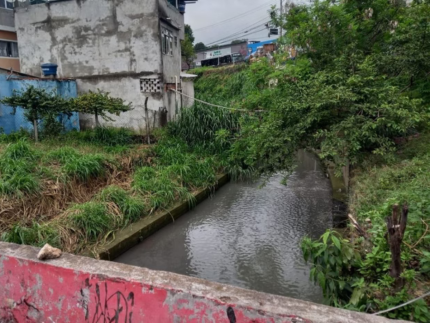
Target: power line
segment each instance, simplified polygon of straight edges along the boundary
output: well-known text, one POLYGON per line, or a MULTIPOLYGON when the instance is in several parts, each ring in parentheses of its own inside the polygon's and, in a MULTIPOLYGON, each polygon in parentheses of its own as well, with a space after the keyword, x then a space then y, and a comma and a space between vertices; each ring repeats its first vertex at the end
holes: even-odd
MULTIPOLYGON (((267 30, 267 28, 265 27, 261 29, 250 33, 243 34, 243 36, 246 36, 254 34, 262 31, 267 30)), ((225 40, 222 42, 217 43, 220 44, 221 44, 235 40, 236 38, 240 38, 239 36, 235 36, 225 40)))
POLYGON ((252 24, 244 29, 238 32, 236 32, 230 35, 209 43, 208 46, 215 44, 228 38, 232 37, 249 32, 251 30, 256 29, 254 28, 250 28, 255 25, 260 25, 256 27, 256 28, 260 27, 262 22, 265 21, 267 21, 268 17, 265 17, 257 22, 252 24))
POLYGON ((245 12, 241 14, 227 19, 210 25, 193 30, 194 32, 206 29, 232 20, 237 19, 241 17, 245 16, 257 10, 267 6, 267 5, 272 3, 275 0, 270 0, 270 1, 251 10, 245 12))
POLYGON ((243 109, 238 109, 230 108, 206 102, 190 96, 188 95, 173 89, 169 89, 172 91, 176 93, 191 99, 196 101, 207 105, 210 106, 224 109, 234 111, 251 112, 265 112, 265 110, 254 110, 254 111, 243 109))

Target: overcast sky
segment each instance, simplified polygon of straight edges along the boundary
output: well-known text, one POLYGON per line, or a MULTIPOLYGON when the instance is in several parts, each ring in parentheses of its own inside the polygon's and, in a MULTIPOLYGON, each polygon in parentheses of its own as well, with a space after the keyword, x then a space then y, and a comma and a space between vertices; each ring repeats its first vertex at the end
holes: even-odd
MULTIPOLYGON (((194 32, 195 39, 195 43, 202 42, 206 45, 213 43, 221 44, 221 42, 228 43, 232 40, 246 38, 250 40, 259 40, 261 41, 269 39, 267 30, 263 25, 270 20, 268 12, 271 6, 276 4, 279 9, 280 0, 198 0, 197 3, 187 5, 185 17, 185 22, 191 26, 194 32), (248 33, 243 33, 248 30, 249 29, 248 33)), ((272 39, 278 36, 271 36, 272 39)))

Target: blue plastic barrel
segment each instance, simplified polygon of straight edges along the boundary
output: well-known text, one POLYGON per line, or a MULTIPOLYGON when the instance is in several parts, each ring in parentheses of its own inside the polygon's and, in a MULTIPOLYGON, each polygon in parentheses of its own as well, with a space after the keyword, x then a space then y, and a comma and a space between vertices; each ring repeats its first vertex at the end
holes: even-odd
POLYGON ((46 63, 41 65, 42 71, 44 75, 44 76, 48 76, 57 75, 57 71, 58 65, 56 64, 50 63, 46 63))
POLYGON ((186 5, 184 1, 180 1, 178 5, 179 9, 178 7, 180 13, 182 14, 186 13, 185 12, 186 5))

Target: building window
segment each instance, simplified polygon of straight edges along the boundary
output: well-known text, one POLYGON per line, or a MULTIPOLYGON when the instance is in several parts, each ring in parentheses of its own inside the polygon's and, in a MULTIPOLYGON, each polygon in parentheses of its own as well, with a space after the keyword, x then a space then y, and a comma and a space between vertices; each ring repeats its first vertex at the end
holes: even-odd
POLYGON ((162 32, 162 48, 163 54, 169 55, 173 55, 173 38, 172 34, 169 30, 165 29, 163 29, 162 32))
POLYGON ((18 46, 16 42, 4 41, 0 41, 0 57, 19 57, 18 48, 18 46))
POLYGON ((13 1, 14 0, 0 0, 0 8, 12 9, 14 8, 13 1))

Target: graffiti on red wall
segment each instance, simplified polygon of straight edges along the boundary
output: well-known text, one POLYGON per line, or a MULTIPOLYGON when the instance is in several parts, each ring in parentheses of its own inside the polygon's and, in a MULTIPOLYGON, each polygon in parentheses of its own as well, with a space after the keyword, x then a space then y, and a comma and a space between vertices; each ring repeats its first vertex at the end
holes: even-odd
POLYGON ((125 294, 121 291, 110 291, 107 282, 105 282, 90 284, 89 279, 85 279, 85 287, 81 289, 81 295, 82 297, 81 304, 85 311, 85 318, 87 322, 96 323, 117 323, 122 322, 127 323, 131 323, 133 314, 132 310, 134 305, 134 296, 133 292, 125 294))

